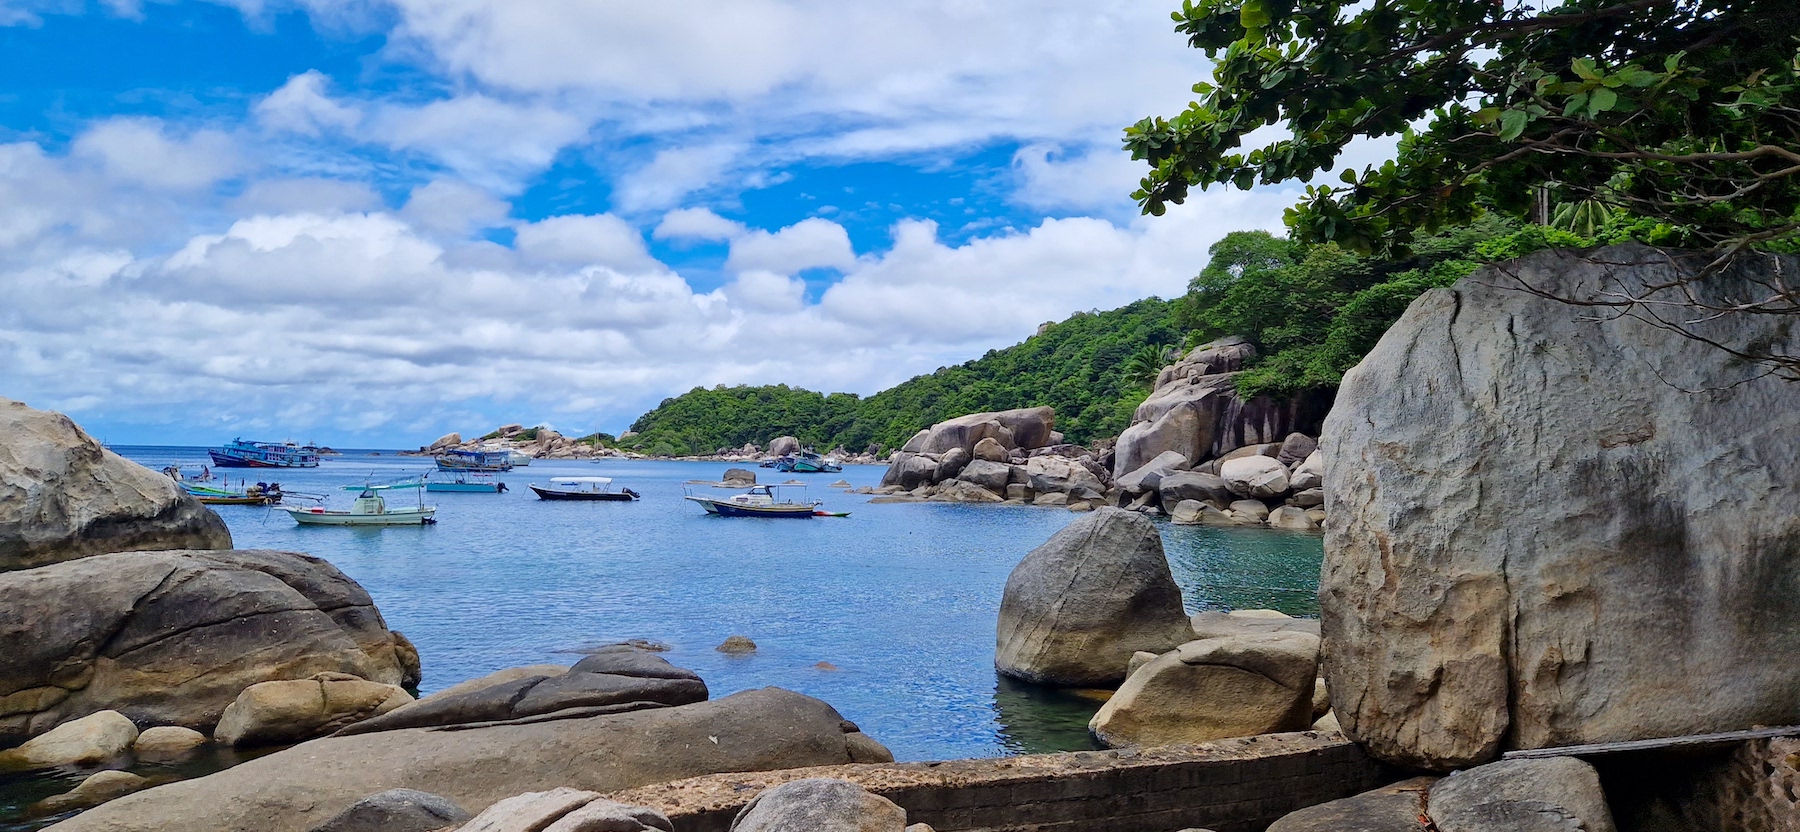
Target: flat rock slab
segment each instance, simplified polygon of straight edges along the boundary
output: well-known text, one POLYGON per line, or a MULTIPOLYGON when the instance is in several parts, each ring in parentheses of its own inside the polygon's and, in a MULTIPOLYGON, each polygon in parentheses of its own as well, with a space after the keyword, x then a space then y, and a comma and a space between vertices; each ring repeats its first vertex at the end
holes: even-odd
POLYGON ((477 814, 495 802, 554 783, 603 793, 712 773, 751 771, 851 762, 845 721, 829 704, 789 691, 767 688, 693 705, 595 717, 457 730, 412 729, 311 741, 202 778, 162 786, 111 802, 50 828, 62 832, 304 832, 374 792, 405 787, 439 795, 477 814))

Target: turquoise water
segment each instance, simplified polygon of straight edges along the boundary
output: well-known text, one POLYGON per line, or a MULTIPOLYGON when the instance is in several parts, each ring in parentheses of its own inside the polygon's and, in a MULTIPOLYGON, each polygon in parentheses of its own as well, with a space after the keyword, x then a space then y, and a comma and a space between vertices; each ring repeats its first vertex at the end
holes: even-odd
MULTIPOLYGON (((716 697, 759 686, 782 686, 824 699, 907 761, 1093 748, 1084 728, 1098 701, 1000 680, 992 668, 996 612, 1006 577, 1023 556, 1077 516, 1064 510, 923 503, 874 505, 826 486, 841 477, 858 486, 879 484, 882 466, 850 466, 841 474, 807 475, 810 496, 852 517, 781 520, 719 518, 681 499, 684 480, 719 478, 725 464, 606 460, 537 462, 499 477, 512 489, 506 494, 427 493, 439 509, 435 526, 370 529, 299 527, 284 513, 258 507, 218 506, 240 548, 282 548, 324 557, 368 589, 390 626, 407 634, 422 652, 425 693, 505 667, 546 662, 573 664, 581 649, 637 637, 665 643, 670 661, 699 671, 716 697), (558 475, 609 476, 644 495, 635 503, 539 502, 524 485, 558 475), (751 637, 760 648, 750 656, 728 656, 712 649, 733 633, 751 637)), ((1172 568, 1192 610, 1270 607, 1298 615, 1316 615, 1315 592, 1322 550, 1317 535, 1257 530, 1224 530, 1162 525, 1172 568)), ((428 459, 348 455, 327 458, 319 469, 248 472, 252 479, 278 479, 287 491, 329 492, 339 508, 355 497, 337 486, 428 471, 428 459)), ((205 460, 204 449, 124 447, 119 452, 153 469, 181 463, 192 476, 205 460)), ((792 477, 756 468, 763 480, 792 477)))

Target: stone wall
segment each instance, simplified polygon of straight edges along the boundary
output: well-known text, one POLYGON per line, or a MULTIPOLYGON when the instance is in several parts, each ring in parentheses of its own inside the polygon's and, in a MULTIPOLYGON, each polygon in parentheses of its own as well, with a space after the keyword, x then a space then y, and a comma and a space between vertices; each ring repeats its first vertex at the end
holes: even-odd
POLYGON ((847 779, 906 808, 909 822, 930 824, 938 832, 1073 832, 1104 828, 1151 832, 1169 832, 1198 827, 1224 832, 1258 832, 1291 811, 1364 791, 1397 779, 1399 775, 1365 756, 1358 747, 1335 732, 1308 731, 1153 749, 1066 753, 928 763, 858 764, 762 773, 715 775, 644 787, 610 795, 621 802, 654 807, 668 814, 677 832, 725 832, 738 811, 764 788, 807 777, 847 779))
POLYGON ((1590 758, 1601 774, 1619 828, 1625 832, 1674 832, 1678 830, 1731 830, 1735 832, 1800 832, 1800 736, 1749 741, 1710 751, 1654 752, 1607 755, 1590 758))

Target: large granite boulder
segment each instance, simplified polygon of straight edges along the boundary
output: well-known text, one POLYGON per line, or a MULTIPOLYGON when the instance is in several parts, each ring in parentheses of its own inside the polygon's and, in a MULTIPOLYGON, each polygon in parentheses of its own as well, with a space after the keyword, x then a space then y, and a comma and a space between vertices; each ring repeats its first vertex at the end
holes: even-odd
POLYGON ((260 682, 306 678, 324 672, 342 673, 386 684, 398 684, 404 674, 392 638, 367 592, 327 562, 301 554, 261 550, 148 552, 107 554, 0 575, 0 743, 20 741, 76 717, 112 708, 141 724, 211 729, 243 689, 260 682))
POLYGON ((1096 475, 1078 460, 1060 456, 1037 456, 1029 458, 1024 466, 1030 488, 1039 494, 1054 493, 1080 494, 1084 492, 1104 493, 1106 486, 1096 475))
POLYGON ((122 798, 51 827, 59 832, 305 832, 374 792, 405 787, 439 795, 472 812, 482 812, 497 802, 554 783, 601 794, 712 773, 770 770, 856 762, 853 745, 871 742, 825 702, 781 689, 765 688, 702 703, 597 716, 540 717, 481 726, 411 729, 315 740, 200 778, 166 785, 122 798))
POLYGON ((969 483, 999 494, 1003 494, 1010 479, 1011 465, 982 459, 977 459, 968 463, 958 475, 958 479, 965 483, 969 483))
POLYGON ((1191 630, 1155 525, 1137 513, 1104 507, 1073 522, 1025 557, 1008 578, 998 616, 996 666, 1001 673, 1036 683, 1072 686, 1100 686, 1120 682, 1130 657, 1137 651, 1166 652, 1191 638, 1191 630))
POLYGON ((1034 449, 1048 445, 1055 428, 1055 413, 1051 407, 1036 407, 995 412, 975 413, 940 422, 914 436, 901 450, 910 453, 942 454, 956 448, 970 454, 982 439, 992 439, 1004 448, 1034 449))
POLYGON ((310 830, 310 832, 428 832, 455 827, 471 819, 471 815, 455 803, 440 796, 410 789, 391 789, 362 799, 310 830))
POLYGON ((1250 455, 1222 461, 1219 475, 1231 491, 1243 497, 1257 499, 1268 499, 1286 493, 1289 487, 1288 471, 1274 458, 1258 455, 1250 455))
POLYGON ((801 451, 801 442, 794 436, 782 436, 774 439, 769 442, 768 453, 773 456, 783 456, 801 451))
POLYGON ((1162 506, 1174 506, 1185 500, 1210 502, 1222 507, 1227 505, 1239 498, 1218 475, 1194 471, 1182 471, 1164 475, 1157 484, 1162 506))
POLYGON ((909 490, 932 483, 938 469, 939 461, 933 458, 919 454, 904 452, 894 452, 881 482, 882 486, 899 486, 909 490))
POLYGON ((1425 824, 1427 795, 1436 778, 1417 777, 1349 797, 1326 802, 1290 813, 1269 826, 1267 832, 1429 832, 1425 824))
POLYGON ((18 747, 0 751, 0 770, 76 765, 95 765, 122 757, 133 748, 140 735, 139 729, 130 719, 116 711, 106 710, 69 721, 27 741, 18 747))
MULTIPOLYGON (((1326 552, 1320 596, 1325 636, 1325 671, 1341 726, 1380 759, 1444 771, 1485 761, 1507 749, 1686 735, 1794 722, 1800 708, 1800 614, 1795 614, 1800 562, 1800 387, 1716 348, 1622 314, 1599 316, 1516 288, 1595 298, 1650 292, 1658 299, 1680 300, 1675 291, 1648 288, 1677 281, 1708 260, 1633 245, 1580 254, 1545 252, 1492 268, 1418 298, 1360 365, 1347 374, 1323 435, 1326 552)), ((1701 336, 1736 350, 1762 345, 1793 352, 1797 334, 1770 316, 1727 315, 1691 324, 1701 336)), ((1763 291, 1751 281, 1800 272, 1800 258, 1755 256, 1689 287, 1717 304, 1763 291)))
POLYGON ((666 815, 650 807, 628 805, 607 799, 594 792, 562 787, 545 792, 532 792, 498 801, 461 828, 459 832, 669 832, 674 828, 666 815))
POLYGON ((1539 759, 1507 760, 1458 771, 1436 782, 1428 792, 1429 815, 1439 832, 1613 832, 1616 828, 1597 771, 1586 762, 1570 757, 1539 759))
POLYGON ((1305 391, 1283 400, 1261 395, 1245 401, 1236 390, 1238 373, 1256 350, 1241 338, 1228 338, 1202 345, 1160 373, 1153 392, 1134 412, 1132 425, 1123 431, 1116 446, 1113 473, 1121 477, 1164 452, 1177 451, 1195 465, 1249 444, 1279 443, 1294 433, 1314 434, 1331 405, 1332 392, 1325 390, 1305 391))
POLYGON ((1163 477, 1183 470, 1188 467, 1188 458, 1174 451, 1167 451, 1158 455, 1150 461, 1126 474, 1117 478, 1116 485, 1128 494, 1138 494, 1157 491, 1163 477))
POLYGON ((1320 639, 1315 635, 1289 630, 1196 640, 1152 660, 1133 673, 1091 720, 1089 729, 1097 739, 1110 746, 1160 746, 1307 729, 1313 721, 1312 708, 1320 639))
POLYGON ((892 801, 869 792, 857 784, 837 779, 817 777, 790 781, 764 790, 751 799, 737 815, 730 826, 730 832, 894 832, 904 832, 906 825, 907 812, 892 801))
POLYGON ((389 712, 414 701, 413 697, 397 685, 372 682, 345 674, 323 673, 309 679, 258 683, 245 689, 223 713, 213 735, 219 742, 235 747, 291 743, 331 733, 345 725, 389 712))
POLYGON ((229 549, 233 543, 223 521, 167 477, 113 454, 61 413, 33 409, 19 402, 0 398, 0 572, 31 568, 109 552, 172 549, 229 549))

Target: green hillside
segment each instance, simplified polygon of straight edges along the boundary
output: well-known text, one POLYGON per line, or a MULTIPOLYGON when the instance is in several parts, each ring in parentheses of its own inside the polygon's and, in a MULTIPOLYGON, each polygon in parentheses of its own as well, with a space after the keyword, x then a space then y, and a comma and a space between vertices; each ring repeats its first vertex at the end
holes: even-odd
POLYGON ((1125 367, 1132 355, 1146 346, 1176 344, 1180 339, 1169 302, 1151 298, 1112 311, 1078 314, 1013 347, 990 351, 980 358, 914 378, 865 399, 843 392, 829 395, 784 386, 697 388, 665 401, 631 425, 637 435, 622 444, 647 453, 678 455, 706 453, 751 442, 763 445, 776 436, 792 435, 822 450, 840 445, 858 451, 872 444, 893 449, 930 424, 967 413, 1044 405, 1056 408, 1059 429, 1077 444, 1116 434, 1129 424, 1131 412, 1148 392, 1144 385, 1131 381, 1125 367))

